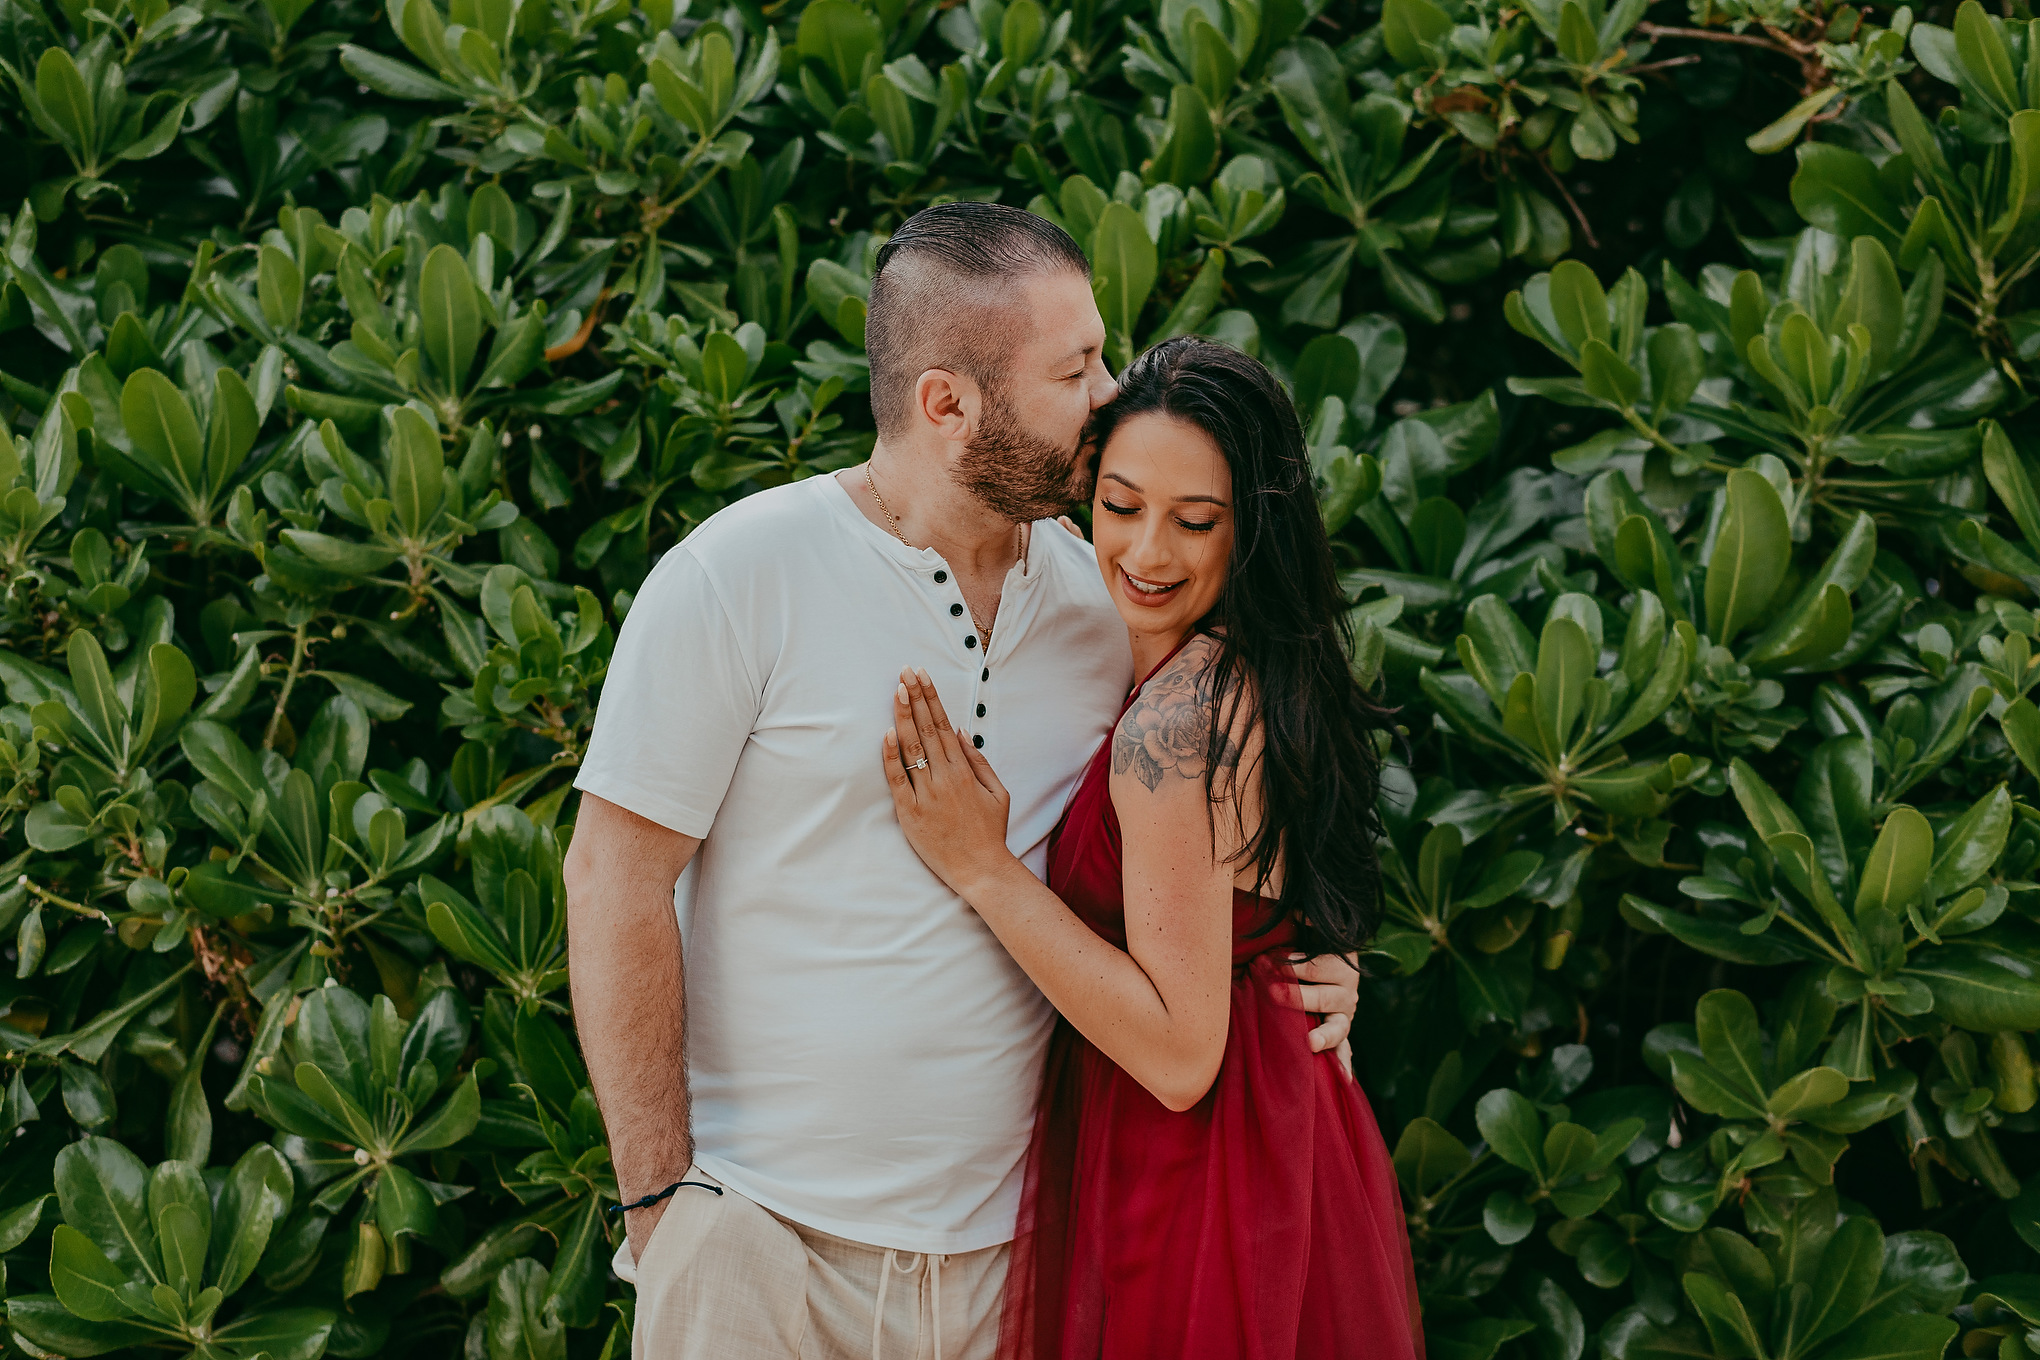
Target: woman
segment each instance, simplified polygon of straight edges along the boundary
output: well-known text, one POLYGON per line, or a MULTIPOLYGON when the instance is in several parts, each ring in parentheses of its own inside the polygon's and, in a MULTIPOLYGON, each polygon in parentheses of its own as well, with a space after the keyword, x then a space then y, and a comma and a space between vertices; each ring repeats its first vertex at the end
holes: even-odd
POLYGON ((1422 1354, 1413 1274, 1391 1164, 1365 1100, 1335 1055, 1306 1051, 1307 1016, 1278 1005, 1288 951, 1343 952, 1361 948, 1375 923, 1373 832, 1376 712, 1350 676, 1345 615, 1295 410, 1272 376, 1249 356, 1190 337, 1156 346, 1127 369, 1117 401, 1099 413, 1100 456, 1092 533, 1101 571, 1128 628, 1140 683, 1075 793, 1053 840, 1046 887, 1005 847, 1007 796, 985 758, 954 731, 925 675, 904 674, 884 755, 901 823, 921 858, 977 911, 1061 1014, 1046 1069, 1001 1337, 1002 1353, 1028 1359, 1401 1360, 1422 1354))

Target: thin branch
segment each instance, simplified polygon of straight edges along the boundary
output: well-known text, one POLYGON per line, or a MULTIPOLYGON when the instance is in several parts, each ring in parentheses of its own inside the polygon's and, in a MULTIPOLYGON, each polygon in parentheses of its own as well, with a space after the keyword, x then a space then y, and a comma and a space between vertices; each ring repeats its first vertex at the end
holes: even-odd
POLYGON ((1654 73, 1673 68, 1700 63, 1701 58, 1694 53, 1628 68, 1626 74, 1635 75, 1654 73))
POLYGON ((1770 39, 1751 35, 1688 27, 1665 26, 1646 21, 1637 24, 1635 30, 1648 38, 1674 37, 1746 45, 1797 59, 1797 55, 1792 49, 1770 39))
POLYGON ((1535 158, 1559 192, 1578 223, 1589 249, 1599 250, 1600 245, 1585 214, 1563 182, 1560 176, 1555 172, 1546 159, 1540 156, 1535 158))
POLYGON ((279 726, 285 716, 285 709, 306 657, 307 649, 307 625, 300 624, 295 631, 293 653, 270 719, 266 727, 262 746, 265 751, 274 748, 279 726))

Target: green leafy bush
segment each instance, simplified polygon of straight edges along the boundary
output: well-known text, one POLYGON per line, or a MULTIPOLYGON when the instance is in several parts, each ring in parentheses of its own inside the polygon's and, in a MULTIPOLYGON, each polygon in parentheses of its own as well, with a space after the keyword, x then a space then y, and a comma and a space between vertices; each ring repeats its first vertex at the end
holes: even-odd
POLYGON ((946 198, 999 199, 1061 222, 1092 256, 1112 361, 1193 331, 1259 354, 1295 393, 1356 626, 1355 667, 1400 707, 1383 805, 1385 909, 1358 1031, 1361 1074, 1395 1151, 1434 1354, 1470 1360, 2025 1357, 2040 1349, 2040 800, 2040 438, 2027 397, 2040 373, 2040 37, 2029 18, 1782 0, 1384 0, 520 0, 0 2, 0 501, 0 1282, 7 1354, 618 1356, 627 1345, 631 1292, 608 1272, 617 1184, 567 1008, 561 855, 575 814, 570 792, 619 622, 656 555, 738 496, 855 464, 870 451, 864 315, 877 248, 905 215, 946 198))

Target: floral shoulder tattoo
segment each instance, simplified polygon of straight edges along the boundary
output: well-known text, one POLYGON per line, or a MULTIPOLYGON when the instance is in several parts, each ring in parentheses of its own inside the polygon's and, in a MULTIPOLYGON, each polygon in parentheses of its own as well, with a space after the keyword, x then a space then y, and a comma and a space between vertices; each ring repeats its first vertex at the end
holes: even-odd
MULTIPOLYGON (((1169 664, 1166 672, 1153 678, 1121 719, 1113 737, 1112 769, 1115 774, 1131 772, 1147 789, 1154 792, 1171 773, 1194 782, 1206 779, 1214 706, 1210 664, 1215 648, 1201 640, 1169 664)), ((1228 737, 1220 755, 1220 768, 1229 769, 1238 765, 1238 744, 1228 737)))

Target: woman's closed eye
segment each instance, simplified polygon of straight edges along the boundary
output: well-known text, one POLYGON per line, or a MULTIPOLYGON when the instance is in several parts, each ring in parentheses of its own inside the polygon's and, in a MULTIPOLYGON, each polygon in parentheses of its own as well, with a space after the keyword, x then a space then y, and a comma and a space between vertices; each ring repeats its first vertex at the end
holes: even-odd
MULTIPOLYGON (((1218 520, 1201 521, 1189 520, 1178 517, 1175 522, 1184 530, 1195 533, 1206 533, 1217 527, 1218 520)), ((1142 507, 1120 505, 1102 498, 1100 504, 1103 509, 1113 515, 1123 517, 1135 516, 1142 512, 1142 507)))

